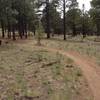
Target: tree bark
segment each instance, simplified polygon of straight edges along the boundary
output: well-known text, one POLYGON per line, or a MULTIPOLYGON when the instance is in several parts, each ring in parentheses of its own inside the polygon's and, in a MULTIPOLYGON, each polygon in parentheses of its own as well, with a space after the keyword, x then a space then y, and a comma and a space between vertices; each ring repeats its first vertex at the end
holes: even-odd
POLYGON ((65 0, 63 0, 63 28, 64 40, 66 40, 66 15, 65 17, 66 9, 66 4, 65 0))
POLYGON ((78 35, 76 33, 76 27, 74 21, 73 23, 73 30, 72 28, 73 32, 73 36, 74 36, 78 35))
POLYGON ((15 25, 12 26, 12 28, 13 38, 14 42, 16 40, 15 31, 15 25))
POLYGON ((6 37, 5 36, 5 33, 4 24, 3 20, 1 20, 1 24, 2 32, 2 38, 6 37))
POLYGON ((100 24, 98 20, 96 27, 97 25, 97 36, 100 36, 100 24))
POLYGON ((8 23, 8 38, 11 39, 11 26, 9 22, 8 23))
POLYGON ((25 20, 25 29, 24 27, 25 32, 25 36, 26 40, 28 36, 27 33, 28 33, 27 30, 27 24, 25 20))
POLYGON ((22 33, 21 22, 21 18, 19 13, 18 18, 18 29, 19 35, 21 39, 23 38, 22 33))
POLYGON ((50 22, 49 9, 49 0, 46 0, 46 21, 47 25, 46 26, 47 35, 47 39, 51 38, 50 37, 50 22))

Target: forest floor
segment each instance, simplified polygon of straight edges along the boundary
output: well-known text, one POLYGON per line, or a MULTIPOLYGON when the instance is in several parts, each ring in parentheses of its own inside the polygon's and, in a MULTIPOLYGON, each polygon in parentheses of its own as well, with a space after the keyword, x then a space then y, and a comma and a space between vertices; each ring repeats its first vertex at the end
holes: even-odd
POLYGON ((1 46, 0 49, 0 99, 2 100, 6 99, 7 100, 99 100, 100 96, 100 79, 99 74, 100 76, 99 60, 100 54, 98 51, 100 50, 100 46, 98 44, 82 43, 67 42, 56 40, 43 40, 42 43, 43 45, 40 47, 36 46, 36 41, 31 39, 29 40, 20 40, 14 43, 9 43, 1 46))
MULTIPOLYGON (((99 43, 95 44, 94 41, 92 44, 91 42, 81 43, 82 44, 80 45, 84 47, 81 49, 86 50, 88 51, 86 52, 90 52, 90 57, 88 53, 81 51, 79 44, 78 42, 78 46, 79 46, 75 51, 76 46, 73 46, 76 44, 74 43, 73 43, 70 45, 69 43, 70 47, 72 44, 74 45, 69 49, 68 48, 68 43, 67 46, 67 50, 65 47, 64 42, 59 41, 58 43, 53 41, 51 40, 49 41, 47 40, 42 42, 44 43, 42 44, 47 44, 46 46, 44 45, 44 47, 43 48, 49 51, 56 52, 58 52, 63 55, 66 56, 74 61, 76 65, 78 65, 79 68, 83 71, 84 75, 86 78, 88 82, 89 86, 90 86, 94 96, 94 100, 99 100, 100 98, 100 76, 99 78, 100 74, 100 67, 99 67, 100 65, 98 65, 100 62, 100 45, 99 43), (96 57, 93 57, 93 53, 94 55, 96 57), (76 50, 80 50, 80 52, 78 51, 76 50), (81 45, 83 44, 85 44, 85 45, 81 45), (95 49, 95 50, 93 49, 94 47, 95 49), (91 52, 92 49, 92 54, 91 52), (50 42, 52 41, 52 43, 50 42), (98 57, 96 56, 98 55, 98 57), (90 58, 91 56, 91 60, 90 58), (61 44, 62 43, 64 44, 61 44), (74 51, 73 49, 74 48, 74 51), (97 55, 96 54, 97 52, 97 55)), ((34 45, 30 44, 28 45, 32 46, 34 45)))

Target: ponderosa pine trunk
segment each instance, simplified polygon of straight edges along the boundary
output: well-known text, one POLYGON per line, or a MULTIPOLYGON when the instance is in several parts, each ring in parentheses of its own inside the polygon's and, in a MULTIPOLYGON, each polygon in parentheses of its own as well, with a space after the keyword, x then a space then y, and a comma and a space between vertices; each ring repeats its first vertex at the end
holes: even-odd
POLYGON ((25 36, 26 40, 28 36, 27 33, 28 33, 27 30, 27 22, 25 21, 24 29, 25 31, 25 36))
POLYGON ((63 0, 63 28, 64 40, 66 40, 66 15, 65 17, 66 9, 66 4, 65 0, 63 0))
POLYGON ((50 22, 49 9, 49 0, 46 0, 46 25, 47 23, 46 27, 47 37, 49 40, 50 36, 50 22))
POLYGON ((11 39, 11 25, 9 21, 8 22, 8 38, 11 39))
POLYGON ((12 31, 13 35, 12 33, 13 37, 14 42, 16 40, 15 31, 15 25, 12 26, 12 31))
POLYGON ((4 24, 3 20, 1 20, 1 24, 2 32, 2 38, 6 37, 5 36, 5 31, 4 24))
POLYGON ((100 36, 100 25, 99 20, 96 26, 97 26, 97 34, 95 35, 100 36))
POLYGON ((22 33, 22 28, 21 24, 22 26, 21 22, 21 18, 19 13, 18 18, 18 29, 19 35, 21 39, 23 38, 22 33))
POLYGON ((76 27, 74 21, 73 23, 73 29, 72 27, 73 32, 73 36, 74 36, 78 35, 76 33, 76 27))

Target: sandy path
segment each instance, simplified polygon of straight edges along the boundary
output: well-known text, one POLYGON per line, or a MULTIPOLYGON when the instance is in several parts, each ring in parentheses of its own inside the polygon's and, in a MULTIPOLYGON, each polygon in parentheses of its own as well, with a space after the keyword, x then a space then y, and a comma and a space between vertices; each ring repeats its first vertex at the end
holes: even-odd
MULTIPOLYGON (((72 59, 73 61, 74 59, 75 64, 79 66, 78 67, 83 71, 83 73, 87 80, 88 84, 89 85, 94 96, 93 100, 100 100, 100 70, 99 66, 97 66, 94 60, 90 58, 83 55, 81 55, 77 52, 73 51, 68 52, 67 50, 67 52, 62 50, 52 49, 48 47, 38 47, 39 50, 39 48, 42 49, 52 52, 59 52, 59 53, 72 59)), ((28 45, 23 45, 29 48, 35 49, 34 48, 33 44, 29 43, 28 45)))
POLYGON ((45 48, 42 48, 52 52, 59 52, 59 53, 72 59, 73 61, 74 59, 75 64, 78 65, 79 69, 80 67, 81 69, 82 70, 84 75, 86 78, 91 89, 94 96, 93 100, 100 100, 100 74, 98 72, 100 71, 100 68, 97 73, 97 69, 95 69, 100 67, 98 66, 97 66, 95 62, 90 58, 90 59, 81 55, 76 52, 68 52, 60 50, 52 49, 43 47, 45 48))

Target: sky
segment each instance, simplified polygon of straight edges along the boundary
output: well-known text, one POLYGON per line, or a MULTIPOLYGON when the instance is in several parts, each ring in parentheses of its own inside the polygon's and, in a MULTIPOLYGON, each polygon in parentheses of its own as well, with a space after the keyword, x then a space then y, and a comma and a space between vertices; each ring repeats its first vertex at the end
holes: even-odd
POLYGON ((88 10, 91 8, 90 1, 92 0, 77 0, 79 3, 79 7, 82 9, 83 2, 85 5, 85 9, 88 10))

